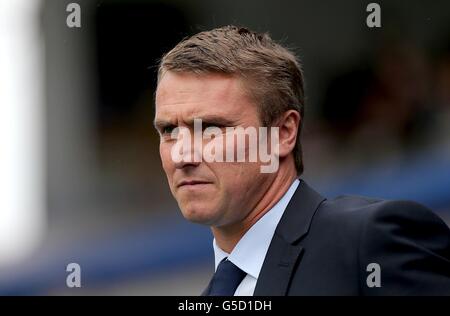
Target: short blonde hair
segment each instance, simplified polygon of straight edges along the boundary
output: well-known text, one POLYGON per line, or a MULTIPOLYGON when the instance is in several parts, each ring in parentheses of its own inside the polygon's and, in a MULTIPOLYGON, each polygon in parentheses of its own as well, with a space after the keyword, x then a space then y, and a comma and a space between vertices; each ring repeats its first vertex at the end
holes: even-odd
POLYGON ((160 62, 158 72, 158 82, 165 71, 182 72, 191 72, 199 74, 206 73, 220 73, 241 76, 249 93, 259 107, 260 119, 265 126, 270 126, 285 112, 292 109, 298 111, 301 117, 297 135, 297 141, 293 152, 297 174, 302 174, 304 168, 303 164, 302 149, 300 137, 304 114, 304 82, 302 70, 299 61, 293 52, 272 40, 267 33, 257 33, 245 28, 230 25, 208 31, 201 32, 185 39, 176 45, 173 49, 163 56, 160 62))

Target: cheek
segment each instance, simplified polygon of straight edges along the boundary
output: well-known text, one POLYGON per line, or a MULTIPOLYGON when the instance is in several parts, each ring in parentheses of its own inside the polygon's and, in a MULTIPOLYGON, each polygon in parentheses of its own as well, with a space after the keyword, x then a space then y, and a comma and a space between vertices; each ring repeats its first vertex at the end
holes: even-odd
POLYGON ((163 168, 169 178, 170 178, 172 173, 174 169, 174 164, 171 158, 171 145, 167 143, 160 143, 160 156, 163 168))
POLYGON ((217 163, 213 164, 212 169, 213 167, 217 178, 221 185, 220 186, 222 190, 226 194, 230 195, 234 197, 234 199, 241 196, 245 196, 249 189, 249 187, 253 187, 255 182, 256 184, 260 179, 260 169, 258 163, 240 162, 233 163, 217 163))

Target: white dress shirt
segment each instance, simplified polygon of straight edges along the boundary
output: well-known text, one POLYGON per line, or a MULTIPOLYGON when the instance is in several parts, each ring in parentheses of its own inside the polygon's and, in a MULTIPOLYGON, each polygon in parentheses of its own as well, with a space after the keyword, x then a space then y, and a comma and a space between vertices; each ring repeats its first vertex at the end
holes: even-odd
POLYGON ((218 266, 225 257, 247 274, 236 289, 234 296, 252 296, 254 292, 260 271, 262 267, 264 260, 277 226, 288 204, 301 181, 296 179, 287 191, 279 201, 262 217, 249 229, 239 241, 230 254, 222 250, 216 243, 214 238, 213 245, 215 257, 215 270, 218 266))

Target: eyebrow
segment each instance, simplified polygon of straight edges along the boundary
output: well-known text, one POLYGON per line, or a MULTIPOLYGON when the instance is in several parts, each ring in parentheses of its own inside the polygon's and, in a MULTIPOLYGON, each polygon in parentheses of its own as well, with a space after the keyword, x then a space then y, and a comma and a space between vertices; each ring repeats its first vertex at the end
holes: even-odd
POLYGON ((154 126, 158 131, 168 126, 174 125, 176 124, 172 124, 172 122, 165 120, 157 120, 155 119, 153 123, 154 126))
MULTIPOLYGON (((192 118, 186 121, 187 125, 192 126, 194 125, 194 119, 201 119, 203 124, 220 125, 218 126, 230 127, 234 126, 236 124, 233 120, 225 118, 221 116, 213 115, 203 115, 205 116, 201 116, 193 118, 192 118)), ((155 119, 154 122, 154 127, 158 130, 160 130, 168 126, 176 126, 177 124, 173 121, 162 119, 155 119)))

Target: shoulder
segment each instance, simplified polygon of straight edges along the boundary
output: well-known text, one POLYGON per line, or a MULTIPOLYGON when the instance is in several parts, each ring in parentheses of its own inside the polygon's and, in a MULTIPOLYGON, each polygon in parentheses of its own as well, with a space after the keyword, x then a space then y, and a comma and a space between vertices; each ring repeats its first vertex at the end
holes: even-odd
POLYGON ((339 247, 341 253, 354 253, 355 257, 351 257, 357 262, 358 270, 364 272, 369 265, 375 263, 381 268, 383 286, 379 288, 368 288, 365 284, 365 273, 360 274, 360 288, 366 295, 407 294, 421 295, 438 294, 450 294, 450 231, 448 227, 439 217, 426 207, 416 202, 397 200, 384 200, 353 196, 343 196, 332 200, 325 201, 317 211, 315 216, 316 234, 323 234, 328 228, 332 236, 327 234, 328 238, 346 242, 333 243, 339 247))
POLYGON ((401 250, 420 250, 426 252, 432 252, 444 258, 450 258, 450 229, 439 216, 426 207, 416 202, 404 200, 387 200, 357 196, 341 196, 334 199, 325 201, 318 209, 311 225, 311 232, 320 238, 334 238, 343 247, 351 247, 360 249, 360 254, 365 255, 378 251, 382 253, 396 249, 401 250))
POLYGON ((331 224, 340 225, 349 229, 353 227, 359 230, 363 230, 369 228, 374 225, 381 229, 392 229, 392 226, 388 227, 384 225, 399 225, 403 227, 416 228, 422 227, 425 225, 431 225, 441 227, 444 231, 448 231, 446 224, 433 212, 428 208, 414 201, 402 200, 389 200, 359 196, 344 195, 330 200, 325 200, 321 205, 316 214, 316 219, 331 224))

